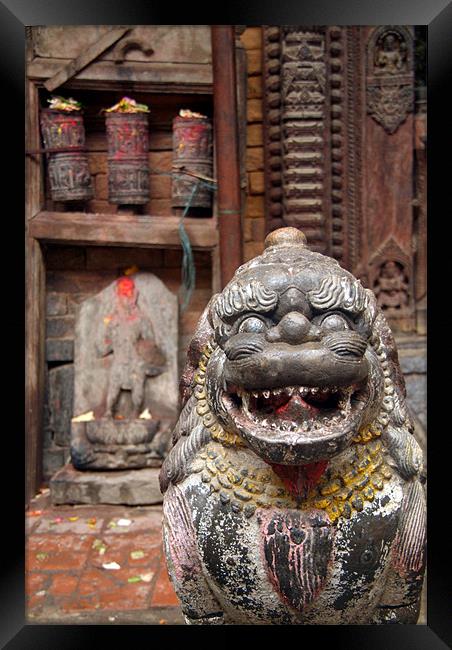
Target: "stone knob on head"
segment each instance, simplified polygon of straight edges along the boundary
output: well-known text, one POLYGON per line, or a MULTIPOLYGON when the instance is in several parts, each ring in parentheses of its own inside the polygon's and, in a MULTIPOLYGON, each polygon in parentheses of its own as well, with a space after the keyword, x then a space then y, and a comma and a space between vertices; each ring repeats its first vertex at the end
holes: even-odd
POLYGON ((268 234, 264 242, 265 248, 276 246, 282 246, 293 245, 305 247, 307 246, 307 239, 304 233, 299 229, 292 227, 283 227, 285 228, 280 228, 268 234))

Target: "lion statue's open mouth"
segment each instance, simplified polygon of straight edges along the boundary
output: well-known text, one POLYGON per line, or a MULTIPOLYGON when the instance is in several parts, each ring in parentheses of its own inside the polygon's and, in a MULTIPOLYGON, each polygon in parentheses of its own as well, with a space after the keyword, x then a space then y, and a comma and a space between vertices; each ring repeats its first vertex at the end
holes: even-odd
POLYGON ((342 449, 361 426, 366 423, 366 413, 372 405, 372 400, 375 391, 370 389, 365 379, 346 385, 313 386, 293 385, 285 385, 276 387, 249 389, 227 382, 227 389, 220 392, 219 398, 225 423, 229 428, 233 427, 253 447, 266 459, 272 462, 295 464, 330 457, 342 449))
POLYGON ((355 385, 344 387, 331 386, 327 387, 289 386, 267 390, 247 391, 237 387, 231 387, 230 391, 223 394, 222 398, 238 429, 243 430, 250 427, 273 432, 274 439, 280 434, 284 434, 286 442, 288 433, 296 434, 296 440, 344 435, 345 431, 358 425, 359 417, 365 405, 365 388, 360 389, 355 385))
POLYGON ((384 391, 384 376, 380 362, 370 342, 374 306, 370 295, 353 276, 322 256, 307 257, 304 265, 298 264, 297 272, 273 259, 270 250, 267 265, 259 269, 259 274, 249 265, 217 299, 212 310, 212 318, 217 346, 210 363, 206 386, 209 401, 226 430, 235 430, 258 455, 268 462, 295 465, 328 459, 345 448, 359 429, 376 417, 384 391))

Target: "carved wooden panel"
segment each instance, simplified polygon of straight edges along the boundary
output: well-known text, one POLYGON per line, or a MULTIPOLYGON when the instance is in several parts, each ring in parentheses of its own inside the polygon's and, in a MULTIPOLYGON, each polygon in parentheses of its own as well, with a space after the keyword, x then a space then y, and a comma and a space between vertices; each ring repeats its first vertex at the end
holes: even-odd
POLYGON ((267 231, 285 224, 303 229, 311 249, 330 254, 376 292, 379 302, 395 329, 409 331, 415 328, 415 312, 413 246, 413 159, 414 121, 413 28, 404 26, 342 26, 312 27, 293 26, 264 27, 266 207, 267 231))
MULTIPOLYGON (((118 62, 134 62, 211 63, 211 55, 210 25, 193 26, 189 25, 132 25, 129 32, 115 45, 102 55, 102 60, 118 62)), ((36 27, 33 32, 33 52, 35 57, 66 59, 74 58, 112 29, 112 25, 52 25, 43 27, 36 27)))

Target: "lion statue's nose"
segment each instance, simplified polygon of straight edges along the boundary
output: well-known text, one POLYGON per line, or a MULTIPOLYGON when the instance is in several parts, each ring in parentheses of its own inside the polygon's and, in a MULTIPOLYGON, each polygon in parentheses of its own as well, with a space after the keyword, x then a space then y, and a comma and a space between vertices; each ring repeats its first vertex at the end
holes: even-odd
POLYGON ((268 330, 266 337, 269 342, 286 342, 290 344, 295 345, 310 341, 316 341, 321 339, 321 330, 310 322, 308 318, 299 312, 294 311, 285 315, 281 320, 278 325, 268 330))

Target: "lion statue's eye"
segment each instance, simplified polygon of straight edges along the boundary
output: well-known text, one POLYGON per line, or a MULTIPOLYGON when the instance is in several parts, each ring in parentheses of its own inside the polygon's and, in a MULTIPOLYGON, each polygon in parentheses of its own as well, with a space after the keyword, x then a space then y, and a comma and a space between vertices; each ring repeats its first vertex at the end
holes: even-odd
POLYGON ((238 332, 246 332, 259 333, 264 332, 267 328, 264 322, 260 318, 254 317, 248 317, 242 321, 239 327, 238 332))
POLYGON ((339 314, 336 313, 327 315, 323 318, 320 324, 323 329, 329 331, 338 331, 348 329, 350 329, 350 326, 345 317, 344 317, 339 314))

